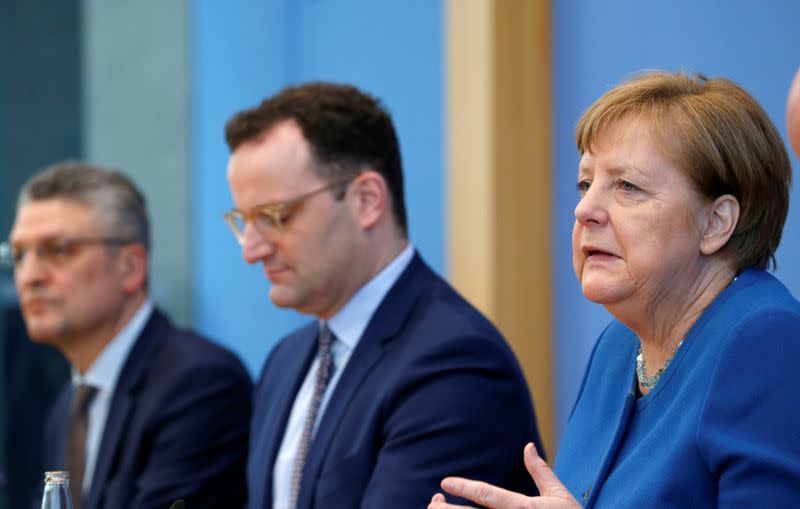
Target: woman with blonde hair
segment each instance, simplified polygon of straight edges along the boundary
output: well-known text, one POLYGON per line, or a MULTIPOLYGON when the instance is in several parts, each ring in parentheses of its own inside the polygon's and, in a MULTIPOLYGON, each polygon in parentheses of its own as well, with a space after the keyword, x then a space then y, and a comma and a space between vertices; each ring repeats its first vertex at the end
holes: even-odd
MULTIPOLYGON (((441 482, 444 491, 490 508, 574 508, 797 507, 800 502, 800 316, 800 304, 768 270, 774 263, 789 205, 790 163, 784 144, 763 109, 748 93, 731 81, 681 73, 652 72, 639 75, 606 93, 585 112, 577 125, 576 138, 581 157, 577 180, 578 196, 573 233, 573 263, 585 297, 606 307, 615 318, 601 335, 593 352, 552 472, 530 444, 524 452, 526 464, 542 495, 528 498, 476 481, 450 477, 441 482)), ((429 505, 431 509, 454 508, 438 493, 429 505)))

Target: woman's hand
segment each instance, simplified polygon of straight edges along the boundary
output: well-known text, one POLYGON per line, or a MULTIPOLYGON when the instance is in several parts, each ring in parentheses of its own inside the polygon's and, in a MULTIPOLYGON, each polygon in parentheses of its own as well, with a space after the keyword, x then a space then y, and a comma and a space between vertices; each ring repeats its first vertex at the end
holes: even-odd
MULTIPOLYGON (((540 492, 541 496, 535 497, 529 497, 487 484, 483 482, 454 477, 445 478, 440 485, 449 494, 463 498, 490 509, 571 509, 580 508, 580 504, 559 480, 547 464, 538 454, 534 445, 530 442, 524 449, 524 461, 527 469, 540 492)), ((447 504, 445 497, 440 493, 436 493, 433 497, 427 509, 452 509, 465 508, 466 506, 447 504)))

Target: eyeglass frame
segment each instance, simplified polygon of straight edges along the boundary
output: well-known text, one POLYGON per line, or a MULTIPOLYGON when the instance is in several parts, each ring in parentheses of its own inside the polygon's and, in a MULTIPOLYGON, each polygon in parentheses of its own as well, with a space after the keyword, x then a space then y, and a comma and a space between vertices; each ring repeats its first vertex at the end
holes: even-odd
POLYGON ((76 248, 95 245, 121 246, 137 242, 137 239, 121 237, 98 237, 79 236, 75 237, 60 237, 50 238, 19 250, 8 241, 0 243, 0 267, 17 269, 24 260, 29 250, 33 249, 38 260, 51 268, 61 267, 77 254, 76 248))
POLYGON ((335 180, 323 186, 290 199, 279 203, 268 203, 255 206, 247 212, 234 208, 224 213, 223 218, 239 244, 244 247, 245 234, 244 229, 240 229, 236 221, 237 217, 241 219, 242 224, 246 226, 249 221, 263 234, 268 236, 271 232, 269 230, 265 231, 258 221, 252 221, 257 217, 266 218, 270 228, 277 232, 283 232, 285 224, 294 212, 305 204, 310 198, 327 191, 334 189, 338 186, 349 185, 360 173, 356 173, 335 180))

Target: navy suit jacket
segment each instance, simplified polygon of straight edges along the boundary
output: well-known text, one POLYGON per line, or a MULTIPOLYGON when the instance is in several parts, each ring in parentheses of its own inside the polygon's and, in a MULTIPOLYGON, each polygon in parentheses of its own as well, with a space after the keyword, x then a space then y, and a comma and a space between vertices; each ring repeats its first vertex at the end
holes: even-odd
MULTIPOLYGON (((191 332, 174 328, 163 314, 155 309, 126 360, 113 395, 96 462, 91 488, 84 498, 82 509, 167 509, 174 500, 183 498, 189 508, 235 508, 244 506, 246 494, 244 478, 251 406, 252 382, 240 361, 229 351, 191 332)), ((46 428, 46 462, 48 470, 63 469, 72 387, 68 384, 54 406, 46 428)))
MULTIPOLYGON (((330 399, 309 452, 298 498, 298 508, 351 509, 355 508, 402 509, 425 507, 445 476, 457 475, 484 480, 516 491, 534 493, 534 487, 522 461, 522 447, 531 440, 540 445, 530 395, 514 355, 494 326, 429 269, 417 254, 378 307, 352 355, 330 399)), ((256 391, 247 477, 250 509, 271 508, 273 468, 294 399, 315 355, 318 329, 314 322, 287 336, 274 348, 264 366, 256 391)))

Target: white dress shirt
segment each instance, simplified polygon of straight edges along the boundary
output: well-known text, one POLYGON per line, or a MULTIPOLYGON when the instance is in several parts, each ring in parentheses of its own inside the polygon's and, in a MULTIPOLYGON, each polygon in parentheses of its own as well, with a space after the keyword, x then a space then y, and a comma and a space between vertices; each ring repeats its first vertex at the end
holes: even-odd
POLYGON ((88 384, 96 388, 96 392, 90 404, 88 411, 88 425, 86 441, 86 453, 85 466, 82 489, 85 494, 90 489, 103 432, 108 415, 113 394, 121 371, 133 346, 153 311, 153 305, 150 300, 146 300, 135 313, 131 319, 105 347, 86 372, 82 375, 72 368, 72 379, 73 387, 83 384, 88 384))
MULTIPOLYGON (((334 371, 321 401, 315 424, 315 431, 321 420, 328 402, 352 354, 377 307, 411 261, 415 249, 409 244, 393 261, 355 293, 340 311, 328 320, 328 326, 337 339, 332 348, 334 371)), ((292 478, 295 460, 305 421, 309 412, 317 373, 319 366, 319 359, 315 358, 296 396, 273 469, 273 509, 295 509, 289 507, 291 495, 292 478)))

